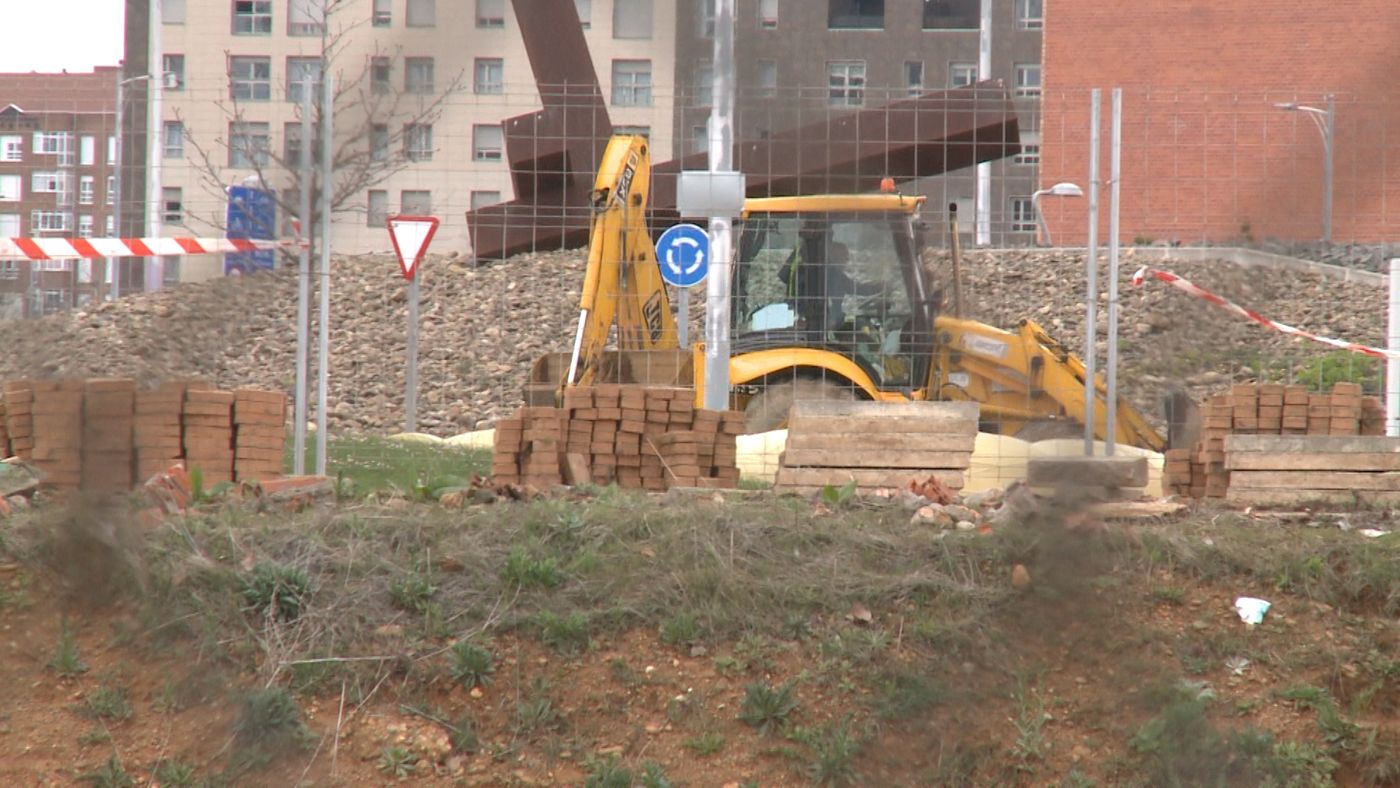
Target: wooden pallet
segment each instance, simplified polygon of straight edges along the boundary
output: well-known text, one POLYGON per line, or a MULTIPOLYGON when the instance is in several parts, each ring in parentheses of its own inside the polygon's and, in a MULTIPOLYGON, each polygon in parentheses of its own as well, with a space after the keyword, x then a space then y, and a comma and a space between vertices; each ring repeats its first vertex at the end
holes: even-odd
POLYGON ((911 480, 935 476, 951 488, 962 489, 976 440, 979 410, 975 403, 919 402, 898 403, 810 401, 795 403, 790 414, 788 439, 774 486, 777 492, 808 494, 829 485, 840 486, 854 480, 859 488, 904 487, 911 480))
POLYGON ((1400 439, 1375 436, 1232 435, 1225 439, 1225 466, 1231 474, 1226 498, 1233 504, 1260 506, 1293 506, 1312 503, 1348 506, 1357 505, 1388 505, 1400 503, 1400 439))

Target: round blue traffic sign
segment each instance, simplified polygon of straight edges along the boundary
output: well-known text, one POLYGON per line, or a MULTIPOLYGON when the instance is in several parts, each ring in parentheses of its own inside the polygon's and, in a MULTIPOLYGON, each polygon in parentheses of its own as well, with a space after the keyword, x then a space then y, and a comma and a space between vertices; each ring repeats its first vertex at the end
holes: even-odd
POLYGON ((656 245, 657 260, 663 280, 669 284, 679 287, 691 287, 703 281, 708 272, 709 239, 705 230, 693 224, 683 223, 670 227, 661 234, 656 245))

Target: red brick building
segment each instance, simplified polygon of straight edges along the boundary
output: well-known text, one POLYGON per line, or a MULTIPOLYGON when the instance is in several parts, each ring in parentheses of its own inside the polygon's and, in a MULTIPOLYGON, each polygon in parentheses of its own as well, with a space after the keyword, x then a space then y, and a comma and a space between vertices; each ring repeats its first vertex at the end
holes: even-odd
MULTIPOLYGON (((1383 243, 1400 235, 1400 93, 1395 76, 1400 57, 1393 35, 1400 23, 1400 5, 1391 0, 1361 0, 1332 8, 1301 0, 1147 0, 1107 3, 1102 0, 1055 0, 1045 17, 1041 188, 1066 180, 1088 186, 1089 89, 1103 87, 1102 180, 1109 179, 1109 89, 1124 88, 1121 240, 1222 241, 1253 238, 1316 240, 1322 236, 1324 161, 1322 136, 1306 114, 1275 107, 1293 101, 1325 109, 1327 94, 1335 95, 1333 240, 1383 243)), ((1085 199, 1045 198, 1043 209, 1056 243, 1082 244, 1086 236, 1085 199)), ((1100 226, 1106 239, 1108 202, 1105 188, 1100 226)))
MULTIPOLYGON (((101 236, 110 233, 115 165, 114 113, 117 67, 108 67, 85 73, 38 74, 0 74, 0 236, 38 237, 101 236)), ((103 276, 100 264, 47 261, 34 265, 0 260, 0 319, 30 316, 64 309, 86 302, 103 276)))

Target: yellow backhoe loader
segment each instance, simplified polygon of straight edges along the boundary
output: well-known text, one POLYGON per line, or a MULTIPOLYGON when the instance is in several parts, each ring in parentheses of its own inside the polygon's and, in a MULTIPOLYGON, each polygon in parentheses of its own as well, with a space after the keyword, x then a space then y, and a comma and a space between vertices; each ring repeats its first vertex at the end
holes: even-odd
MULTIPOLYGON (((1085 368, 1080 360, 1028 318, 1011 331, 938 313, 944 288, 930 279, 919 259, 918 216, 924 198, 884 193, 748 199, 735 229, 736 256, 731 297, 731 407, 745 410, 748 432, 782 427, 793 400, 855 398, 879 401, 956 400, 979 402, 984 431, 1035 438, 1081 435, 1085 409, 1085 368)), ((554 404, 566 387, 602 382, 694 386, 697 406, 704 401, 703 346, 683 351, 645 218, 650 176, 649 144, 640 136, 617 136, 607 146, 592 196, 593 217, 587 267, 573 352, 547 355, 536 363, 525 391, 528 404, 554 404)), ((1119 400, 1116 441, 1160 451, 1167 442, 1128 402, 1119 400)), ((1106 393, 1100 380, 1095 411, 1096 437, 1106 437, 1106 393)))

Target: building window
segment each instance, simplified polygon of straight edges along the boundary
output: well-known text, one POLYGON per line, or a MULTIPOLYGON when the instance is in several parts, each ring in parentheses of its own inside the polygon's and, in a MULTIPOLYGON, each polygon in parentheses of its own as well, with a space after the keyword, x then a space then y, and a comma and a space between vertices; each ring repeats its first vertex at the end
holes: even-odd
POLYGON ((95 197, 95 180, 94 176, 86 175, 79 178, 79 196, 78 200, 79 204, 88 205, 93 204, 95 197))
POLYGON ((1033 233, 1037 230, 1032 198, 1025 196, 1011 197, 1011 218, 1010 231, 1017 233, 1033 233))
POLYGON ((850 106, 857 107, 863 105, 863 93, 865 82, 866 65, 864 61, 828 61, 827 70, 829 93, 829 105, 834 106, 850 106))
POLYGON ((1015 64, 1015 96, 1039 96, 1041 92, 1041 64, 1015 64))
POLYGON ((272 0, 233 0, 233 17, 232 34, 237 35, 270 35, 272 30, 272 0))
POLYGON ((115 135, 109 135, 107 138, 107 144, 106 163, 110 166, 117 164, 117 148, 115 135))
POLYGON ((701 38, 713 38, 715 34, 716 6, 716 0, 700 0, 697 6, 698 14, 698 31, 701 38))
POLYGON ((116 198, 116 181, 114 176, 109 175, 106 179, 105 188, 105 197, 104 201, 106 205, 113 205, 116 198))
POLYGON ((168 225, 179 225, 183 223, 182 187, 162 187, 162 221, 168 225))
POLYGON ((366 222, 369 227, 383 228, 387 225, 388 209, 388 194, 386 190, 372 189, 367 192, 366 222))
POLYGON ((80 215, 78 219, 77 236, 84 238, 88 238, 93 236, 94 226, 94 218, 90 215, 80 215))
POLYGON ((707 107, 713 105, 713 89, 714 73, 712 63, 708 58, 698 62, 694 75, 695 83, 693 92, 694 98, 693 107, 707 107))
POLYGON ((114 236, 115 232, 115 217, 111 215, 106 216, 104 222, 105 234, 108 238, 114 236))
POLYGON ((405 92, 412 94, 428 94, 433 92, 434 80, 434 59, 430 57, 412 57, 404 59, 405 69, 405 92))
POLYGON ((79 162, 81 166, 91 166, 95 165, 96 159, 96 137, 89 135, 85 135, 80 138, 79 155, 79 162))
POLYGON ((905 82, 908 94, 914 97, 924 91, 924 65, 922 61, 906 61, 904 65, 905 82))
POLYGON ((652 35, 652 10, 653 0, 614 0, 613 37, 617 39, 650 39, 652 35))
POLYGON ((0 175, 0 201, 7 202, 19 202, 22 198, 22 176, 16 174, 14 175, 0 175))
POLYGON ((18 162, 22 161, 23 155, 23 138, 18 135, 5 135, 0 137, 0 162, 18 162))
POLYGON ((591 28, 591 20, 592 0, 574 0, 576 11, 580 21, 581 27, 586 30, 591 28))
POLYGON ((392 13, 391 9, 393 0, 373 0, 372 17, 372 27, 388 27, 391 25, 392 13))
POLYGON ((885 4, 884 0, 828 0, 828 29, 884 29, 885 4))
POLYGON ((474 93, 479 94, 500 94, 504 92, 503 59, 499 58, 476 58, 474 68, 474 93))
POLYGON ((42 155, 55 155, 68 160, 62 163, 71 163, 73 135, 67 132, 35 132, 33 136, 32 149, 34 153, 42 155))
POLYGON ((477 190, 473 190, 470 195, 471 210, 476 211, 497 204, 501 202, 501 192, 497 191, 477 190))
POLYGON ((163 0, 161 11, 163 24, 185 24, 186 20, 186 4, 185 0, 163 0))
POLYGON ((691 127, 690 140, 690 145, 692 153, 707 153, 709 140, 707 126, 703 125, 696 125, 691 127))
POLYGON ((1039 30, 1043 28, 1043 0, 1016 0, 1016 19, 1018 28, 1028 30, 1039 30))
POLYGON ((66 309, 69 301, 69 291, 61 289, 56 290, 45 290, 41 291, 42 301, 41 313, 46 315, 58 312, 66 309))
POLYGON ((271 97, 271 66, 269 57, 234 56, 229 59, 230 81, 230 97, 235 100, 256 101, 269 101, 271 97))
POLYGON ((402 190, 401 194, 400 209, 404 215, 428 216, 432 215, 431 191, 427 190, 402 190))
POLYGON ((968 86, 974 84, 978 78, 978 68, 976 63, 962 63, 956 62, 949 65, 949 86, 954 88, 968 86))
POLYGON ((651 77, 651 60, 614 60, 612 64, 612 103, 616 106, 650 106, 652 102, 651 77))
POLYGON ((389 94, 392 80, 392 72, 391 59, 386 56, 376 56, 371 59, 370 71, 371 77, 371 89, 374 94, 389 94))
POLYGON ((403 134, 405 158, 414 162, 431 160, 433 156, 433 126, 429 124, 405 124, 403 134))
POLYGON ((270 125, 265 122, 229 122, 228 166, 232 168, 250 168, 267 165, 270 146, 270 125))
POLYGON ((311 101, 317 104, 322 76, 322 64, 320 58, 288 57, 286 63, 286 80, 285 93, 287 102, 300 103, 306 83, 310 81, 312 90, 311 101))
POLYGON ((31 214, 31 232, 37 233, 42 232, 60 232, 69 230, 68 213, 61 211, 55 211, 33 210, 31 214))
POLYGON ((406 11, 406 26, 411 27, 434 27, 436 20, 436 0, 407 0, 406 11))
POLYGON ((622 125, 614 127, 613 134, 623 136, 637 135, 649 139, 651 132, 650 126, 642 125, 622 125))
POLYGON ((372 124, 371 129, 371 148, 370 157, 372 162, 385 162, 389 160, 390 139, 388 126, 384 124, 372 124))
POLYGON ((57 172, 33 172, 31 179, 31 192, 36 193, 59 193, 64 191, 64 174, 57 172))
POLYGON ((490 124, 492 125, 473 125, 473 160, 481 162, 493 162, 502 160, 503 138, 501 125, 490 124))
POLYGON ((976 30, 980 28, 980 0, 924 0, 922 26, 923 30, 976 30))
MULTIPOLYGON (((283 147, 283 163, 285 167, 295 168, 303 166, 305 162, 302 157, 303 156, 302 131, 300 122, 289 122, 284 125, 283 147)), ((310 159, 312 163, 317 163, 321 160, 320 156, 321 150, 320 140, 313 138, 310 159)))
POLYGON ((290 0, 288 7, 288 24, 287 35, 292 36, 319 36, 325 32, 326 0, 290 0))
POLYGON ((770 60, 760 60, 757 64, 757 92, 760 97, 774 97, 777 92, 777 70, 776 61, 770 60))
POLYGON ((778 5, 778 0, 760 0, 758 7, 759 24, 762 29, 777 29, 779 20, 778 5))
POLYGON ((1019 165, 1035 165, 1039 163, 1040 157, 1040 146, 1041 136, 1039 132, 1021 131, 1020 138, 1022 151, 1013 157, 1013 163, 1019 165))
POLYGON ((505 28, 505 0, 476 0, 476 24, 477 28, 496 29, 505 28))
MULTIPOLYGON (((20 221, 21 215, 17 213, 0 213, 0 237, 21 237, 20 221)), ((16 261, 9 261, 12 265, 16 261)))
POLYGON ((185 59, 183 54, 166 54, 162 56, 164 84, 165 90, 174 91, 183 91, 185 83, 185 59))

